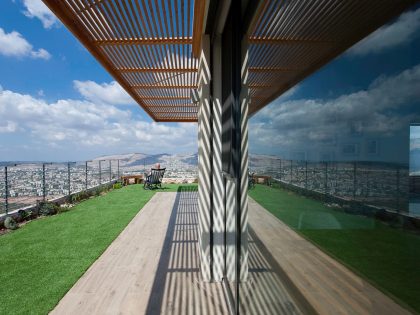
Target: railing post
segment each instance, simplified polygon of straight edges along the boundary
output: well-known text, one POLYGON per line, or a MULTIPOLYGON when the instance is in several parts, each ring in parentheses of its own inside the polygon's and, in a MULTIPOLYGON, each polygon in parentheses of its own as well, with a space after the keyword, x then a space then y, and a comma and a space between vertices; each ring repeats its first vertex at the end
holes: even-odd
POLYGON ((398 209, 396 209, 399 214, 400 210, 400 169, 397 165, 396 180, 396 193, 397 201, 396 199, 397 208, 398 209))
POLYGON ((280 157, 279 162, 279 178, 281 181, 282 177, 282 161, 280 157))
POLYGON ((119 180, 120 176, 120 171, 119 158, 117 161, 117 180, 119 180))
POLYGON ((290 184, 292 184, 293 180, 293 161, 291 158, 290 163, 291 161, 290 166, 290 184))
POLYGON ((5 209, 6 215, 8 215, 9 209, 8 197, 9 193, 8 188, 8 169, 6 165, 4 169, 5 181, 5 209))
POLYGON ((112 167, 111 160, 109 160, 109 182, 113 181, 112 180, 112 167))
POLYGON ((101 160, 99 160, 99 185, 101 185, 101 160))
POLYGON ((275 162, 273 158, 270 162, 270 174, 273 178, 274 177, 275 171, 275 162))
POLYGON ((70 162, 68 162, 68 194, 70 197, 71 193, 71 173, 70 166, 70 162))
POLYGON ((325 179, 324 192, 326 196, 328 192, 328 161, 325 161, 325 179))
POLYGON ((305 189, 309 188, 308 187, 308 162, 306 159, 305 164, 305 189))
POLYGON ((369 164, 367 164, 366 169, 366 191, 365 198, 367 201, 369 194, 369 164))
POLYGON ((88 188, 88 163, 86 160, 85 165, 85 189, 87 192, 88 188))
POLYGON ((356 178, 357 172, 357 163, 355 160, 353 163, 353 198, 355 201, 356 197, 356 192, 357 176, 356 178))
POLYGON ((43 197, 43 201, 47 200, 46 199, 46 184, 45 163, 43 163, 42 166, 42 185, 43 197))

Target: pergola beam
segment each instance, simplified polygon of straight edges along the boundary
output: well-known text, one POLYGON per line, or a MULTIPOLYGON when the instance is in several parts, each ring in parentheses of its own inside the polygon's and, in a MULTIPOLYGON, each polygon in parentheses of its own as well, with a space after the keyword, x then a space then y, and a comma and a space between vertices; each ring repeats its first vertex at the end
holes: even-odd
POLYGON ((163 111, 151 111, 155 114, 195 114, 198 112, 196 111, 168 111, 170 112, 166 111, 162 110, 163 111))
POLYGON ((193 37, 192 50, 194 57, 198 58, 200 53, 202 36, 203 31, 204 27, 204 22, 206 6, 206 0, 196 0, 195 2, 194 0, 193 33, 193 37))
POLYGON ((160 118, 158 117, 154 120, 157 122, 188 122, 195 123, 197 122, 197 118, 171 118, 160 118))
POLYGON ((185 104, 167 105, 153 105, 155 104, 149 105, 150 110, 153 111, 153 109, 160 108, 198 108, 197 105, 190 103, 189 104, 185 104))

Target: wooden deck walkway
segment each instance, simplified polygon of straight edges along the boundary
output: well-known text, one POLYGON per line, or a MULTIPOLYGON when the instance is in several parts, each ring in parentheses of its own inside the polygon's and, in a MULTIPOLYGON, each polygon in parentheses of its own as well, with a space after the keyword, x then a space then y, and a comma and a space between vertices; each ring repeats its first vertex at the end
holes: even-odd
POLYGON ((249 203, 249 218, 251 234, 261 242, 261 251, 264 248, 269 249, 269 256, 271 256, 272 265, 276 265, 279 274, 290 291, 296 293, 295 297, 309 307, 308 311, 320 314, 347 314, 370 315, 375 314, 388 315, 411 314, 387 296, 344 266, 324 253, 314 245, 306 240, 250 198, 249 203))
MULTIPOLYGON (((157 193, 136 216, 104 253, 86 272, 53 310, 52 314, 196 314, 228 314, 228 310, 220 283, 203 283, 200 279, 197 251, 198 215, 197 191, 184 191, 179 193, 157 193)), ((367 314, 396 315, 409 313, 385 295, 297 234, 250 198, 249 209, 250 235, 249 242, 249 277, 247 282, 240 285, 240 307, 243 314, 367 314)))
POLYGON ((197 191, 185 191, 180 193, 157 193, 136 216, 104 253, 87 271, 57 305, 51 314, 98 314, 102 315, 111 314, 228 314, 221 283, 204 283, 200 281, 197 252, 197 191))

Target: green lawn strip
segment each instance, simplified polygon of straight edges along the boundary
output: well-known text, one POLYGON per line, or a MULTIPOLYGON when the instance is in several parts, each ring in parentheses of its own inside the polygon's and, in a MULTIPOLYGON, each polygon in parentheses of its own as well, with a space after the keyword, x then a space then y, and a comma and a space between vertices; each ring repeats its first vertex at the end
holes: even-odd
POLYGON ((258 185, 253 189, 249 190, 249 195, 274 215, 306 238, 365 278, 383 291, 398 299, 401 304, 406 305, 420 313, 420 235, 389 226, 377 220, 358 215, 348 214, 339 210, 330 208, 320 201, 307 198, 285 190, 258 185))
MULTIPOLYGON (((118 190, 113 190, 105 195, 87 200, 77 205, 68 212, 53 216, 32 221, 19 229, 0 237, 0 300, 1 310, 7 314, 45 314, 54 307, 64 295, 88 268, 105 250, 153 195, 156 191, 143 190, 141 185, 131 185, 118 190)), ((176 190, 179 186, 171 185, 170 190, 176 190)))

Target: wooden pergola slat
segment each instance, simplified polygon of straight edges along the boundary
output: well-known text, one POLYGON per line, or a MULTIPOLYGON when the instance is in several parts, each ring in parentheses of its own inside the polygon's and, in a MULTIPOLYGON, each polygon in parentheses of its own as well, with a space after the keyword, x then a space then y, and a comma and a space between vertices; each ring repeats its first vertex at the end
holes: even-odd
POLYGON ((130 86, 132 87, 132 88, 137 90, 146 89, 195 89, 199 87, 196 85, 163 85, 143 84, 135 84, 130 86))
POLYGON ((143 72, 160 73, 158 72, 167 73, 179 73, 194 72, 198 72, 198 69, 188 68, 121 68, 117 68, 114 70, 121 72, 132 72, 136 73, 139 72, 143 72))
POLYGON ((94 44, 99 46, 122 45, 169 45, 167 44, 174 45, 190 45, 194 42, 191 37, 185 38, 181 37, 179 38, 136 38, 118 39, 100 40, 94 41, 94 44))

